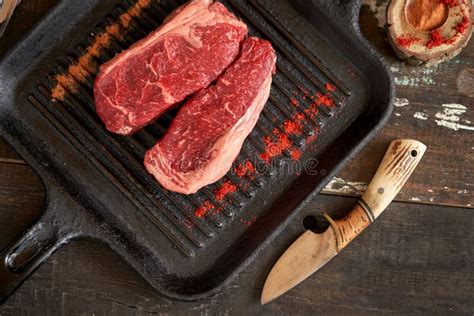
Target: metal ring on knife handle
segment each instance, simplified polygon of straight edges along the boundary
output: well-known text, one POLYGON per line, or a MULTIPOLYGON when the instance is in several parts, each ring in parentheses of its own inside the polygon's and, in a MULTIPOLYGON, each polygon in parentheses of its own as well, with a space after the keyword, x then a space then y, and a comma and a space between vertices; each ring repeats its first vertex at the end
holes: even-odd
POLYGON ((422 143, 418 141, 406 139, 392 141, 375 175, 369 185, 366 191, 362 196, 358 203, 344 218, 334 221, 326 214, 324 214, 334 231, 336 235, 338 252, 345 247, 379 216, 393 200, 406 182, 420 161, 426 150, 426 146, 422 143))

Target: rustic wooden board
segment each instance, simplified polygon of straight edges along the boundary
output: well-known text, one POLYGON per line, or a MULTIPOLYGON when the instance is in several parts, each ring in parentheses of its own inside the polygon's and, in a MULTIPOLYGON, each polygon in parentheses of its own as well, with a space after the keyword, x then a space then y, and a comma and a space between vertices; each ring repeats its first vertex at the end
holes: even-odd
MULTIPOLYGON (((167 313, 183 315, 190 314, 284 314, 307 315, 317 313, 327 314, 362 313, 382 314, 395 313, 443 313, 470 314, 474 309, 473 291, 474 277, 474 252, 472 246, 474 235, 474 219, 469 209, 395 203, 355 241, 320 271, 283 297, 264 307, 259 307, 259 298, 265 277, 275 260, 304 228, 300 222, 295 222, 269 247, 258 258, 229 288, 216 297, 193 303, 182 303, 160 297, 117 256, 104 246, 91 242, 75 242, 59 251, 28 280, 0 309, 1 315, 30 315, 47 314, 51 315, 94 314, 103 315, 113 313, 146 315, 167 313)), ((353 207, 356 199, 326 196, 319 196, 307 209, 307 214, 316 214, 336 208, 340 214, 353 207)), ((0 225, 4 227, 7 222, 3 221, 0 225)))
POLYGON ((4 139, 0 137, 0 162, 11 162, 13 163, 24 164, 24 162, 21 158, 16 152, 4 139))
POLYGON ((16 236, 26 229, 35 219, 42 210, 44 195, 42 183, 29 166, 18 164, 0 163, 0 250, 16 236))

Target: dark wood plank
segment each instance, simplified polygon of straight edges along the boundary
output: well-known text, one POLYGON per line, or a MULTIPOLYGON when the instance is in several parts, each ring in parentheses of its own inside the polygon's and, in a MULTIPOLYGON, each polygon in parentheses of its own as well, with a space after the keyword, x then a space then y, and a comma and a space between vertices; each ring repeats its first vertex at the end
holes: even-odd
POLYGON ((16 236, 26 229, 35 219, 41 213, 44 197, 44 192, 42 184, 40 180, 28 166, 19 164, 0 163, 0 250, 16 236))
POLYGON ((17 163, 24 164, 24 162, 20 156, 18 154, 4 139, 0 137, 0 162, 13 162, 17 163))
MULTIPOLYGON (((327 314, 345 314, 432 313, 441 314, 452 312, 459 314, 470 314, 474 308, 472 297, 474 280, 474 254, 472 246, 474 235, 474 220, 471 210, 401 203, 395 203, 351 245, 320 271, 283 297, 275 302, 263 307, 259 306, 259 297, 265 277, 275 260, 303 229, 301 222, 296 221, 269 247, 258 258, 229 288, 216 297, 193 303, 178 302, 160 297, 118 257, 104 246, 85 241, 75 242, 61 250, 35 273, 0 309, 0 313, 7 315, 70 314, 97 314, 102 315, 114 313, 143 315, 168 313, 181 315, 202 314, 283 314, 308 315, 316 313, 327 314)), ((341 213, 349 209, 356 201, 351 198, 320 196, 307 209, 306 214, 317 214, 335 208, 341 213)))

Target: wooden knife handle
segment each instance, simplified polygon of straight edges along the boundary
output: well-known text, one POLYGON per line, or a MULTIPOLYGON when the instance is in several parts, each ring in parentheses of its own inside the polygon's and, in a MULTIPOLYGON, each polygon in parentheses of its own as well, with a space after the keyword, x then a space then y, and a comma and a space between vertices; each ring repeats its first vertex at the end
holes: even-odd
POLYGON ((408 179, 420 161, 426 150, 426 146, 422 143, 418 141, 406 139, 392 141, 375 175, 369 185, 366 191, 353 209, 349 212, 347 216, 341 219, 333 221, 329 216, 324 215, 330 223, 336 234, 338 251, 342 250, 348 244, 379 216, 392 201, 396 196, 408 179))

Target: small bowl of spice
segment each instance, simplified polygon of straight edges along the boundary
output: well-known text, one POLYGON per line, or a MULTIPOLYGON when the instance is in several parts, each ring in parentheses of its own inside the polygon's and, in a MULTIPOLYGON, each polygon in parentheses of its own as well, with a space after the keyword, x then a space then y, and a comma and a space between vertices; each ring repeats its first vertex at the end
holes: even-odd
POLYGON ((472 23, 470 17, 472 4, 470 0, 392 0, 388 8, 387 17, 390 42, 397 56, 414 65, 434 65, 452 58, 458 54, 467 43, 472 33, 472 23))

